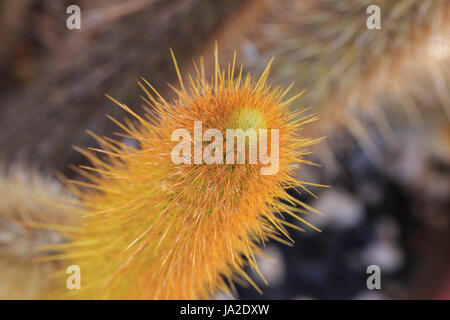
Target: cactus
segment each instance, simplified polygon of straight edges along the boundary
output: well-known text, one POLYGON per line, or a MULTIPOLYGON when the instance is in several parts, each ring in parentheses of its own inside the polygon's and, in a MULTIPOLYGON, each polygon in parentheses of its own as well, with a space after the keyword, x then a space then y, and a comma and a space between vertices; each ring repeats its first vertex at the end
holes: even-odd
POLYGON ((0 192, 1 196, 0 209, 0 299, 36 299, 43 298, 46 292, 57 287, 57 283, 52 278, 52 274, 59 270, 63 265, 58 261, 38 261, 59 253, 55 247, 67 241, 61 230, 77 225, 78 215, 74 213, 72 208, 65 205, 72 199, 57 181, 43 176, 36 171, 27 169, 23 166, 16 165, 8 170, 2 169, 0 176, 0 192))
POLYGON ((220 290, 230 294, 233 280, 246 280, 260 290, 244 270, 247 264, 258 270, 255 257, 259 252, 259 247, 271 238, 285 242, 289 237, 285 226, 300 228, 284 220, 282 211, 315 228, 295 213, 315 210, 284 192, 286 187, 299 186, 306 191, 310 183, 297 181, 293 171, 300 164, 309 162, 304 158, 308 147, 320 140, 301 137, 297 131, 317 118, 314 114, 306 115, 288 108, 294 99, 283 99, 288 91, 267 85, 270 64, 257 81, 235 70, 235 58, 225 73, 219 66, 216 49, 215 76, 210 82, 204 78, 202 63, 197 69, 197 78, 188 77, 188 86, 184 81, 174 59, 181 87, 175 90, 177 98, 168 103, 145 79, 140 85, 146 94, 143 98, 150 107, 142 118, 126 106, 114 100, 121 107, 133 116, 136 123, 126 119, 124 124, 111 118, 125 132, 124 136, 137 141, 137 148, 116 140, 100 137, 92 133, 103 149, 79 150, 93 162, 93 167, 81 167, 76 169, 90 181, 70 181, 85 209, 80 230, 67 235, 71 240, 60 255, 50 256, 48 260, 66 260, 81 267, 82 289, 71 291, 63 288, 52 296, 94 299, 190 299, 207 298, 220 290), (263 164, 174 164, 170 158, 174 144, 170 135, 177 129, 193 130, 194 121, 202 121, 203 129, 216 128, 221 131, 238 126, 256 129, 279 129, 279 171, 272 175, 261 175, 260 170, 263 164))

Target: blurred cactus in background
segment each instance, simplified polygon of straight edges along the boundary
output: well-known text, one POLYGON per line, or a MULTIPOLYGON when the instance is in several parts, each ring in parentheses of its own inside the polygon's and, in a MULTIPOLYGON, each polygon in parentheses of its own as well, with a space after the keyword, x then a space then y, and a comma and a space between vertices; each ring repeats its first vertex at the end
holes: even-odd
POLYGON ((56 253, 48 248, 68 241, 60 231, 65 229, 65 226, 72 227, 78 223, 78 215, 73 213, 73 208, 69 208, 68 203, 72 199, 59 183, 23 166, 16 166, 6 170, 2 168, 0 175, 0 299, 36 299, 45 297, 45 292, 55 285, 52 278, 55 272, 60 271, 63 266, 60 262, 43 262, 39 260, 46 256, 50 256, 56 253), (45 227, 45 226, 52 226, 53 230, 45 227), (57 225, 60 229, 55 229, 57 225))
POLYGON ((166 88, 166 82, 172 80, 174 73, 170 72, 171 62, 167 54, 170 47, 179 52, 179 58, 191 61, 194 49, 201 46, 203 39, 224 19, 241 5, 241 1, 165 0, 144 0, 122 1, 114 0, 76 1, 81 8, 82 20, 82 30, 67 30, 66 25, 66 9, 73 1, 24 1, 9 0, 1 2, 0 7, 8 18, 0 21, 0 29, 9 40, 0 43, 0 66, 2 91, 0 95, 2 106, 0 110, 0 125, 2 132, 0 139, 0 156, 10 159, 28 159, 36 165, 49 169, 55 168, 70 175, 67 167, 69 163, 78 163, 84 159, 70 147, 74 145, 84 145, 92 143, 84 133, 86 129, 101 133, 110 132, 113 128, 104 118, 106 113, 120 115, 119 110, 112 110, 104 97, 105 92, 122 98, 125 103, 136 105, 140 102, 136 82, 142 75, 158 87, 166 88))
POLYGON ((318 108, 322 120, 320 125, 309 129, 318 130, 328 136, 335 136, 334 131, 343 127, 354 135, 373 158, 379 155, 371 138, 371 126, 377 128, 389 144, 395 142, 392 126, 398 121, 409 121, 417 125, 425 116, 445 113, 450 116, 449 82, 450 78, 450 2, 442 0, 375 1, 381 11, 381 29, 369 30, 365 24, 369 16, 366 11, 373 1, 331 1, 327 0, 311 1, 284 0, 278 1, 250 1, 245 12, 237 19, 229 21, 211 40, 219 39, 224 52, 231 56, 233 48, 239 48, 243 55, 244 62, 248 70, 259 71, 264 68, 264 62, 274 56, 273 75, 274 81, 288 85, 293 82, 296 89, 307 89, 303 99, 305 104, 318 108), (403 110, 407 115, 406 119, 401 119, 403 110))

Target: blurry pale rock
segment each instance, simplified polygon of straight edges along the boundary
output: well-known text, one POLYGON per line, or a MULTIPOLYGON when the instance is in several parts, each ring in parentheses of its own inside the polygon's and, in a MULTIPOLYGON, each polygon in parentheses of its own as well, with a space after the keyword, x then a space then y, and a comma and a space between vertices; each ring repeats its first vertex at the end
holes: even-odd
POLYGON ((400 232, 399 227, 395 222, 390 216, 384 215, 386 216, 381 216, 376 223, 375 228, 376 235, 378 239, 385 240, 395 240, 399 238, 400 232))
POLYGON ((385 295, 383 293, 375 291, 376 290, 368 290, 360 292, 352 299, 355 300, 385 300, 387 299, 385 295))
POLYGON ((139 147, 138 142, 137 140, 128 138, 124 138, 126 139, 123 139, 122 143, 123 143, 128 146, 136 149, 139 147))
POLYGON ((447 121, 445 124, 438 127, 429 138, 430 144, 430 148, 426 163, 423 166, 419 179, 416 183, 418 187, 424 188, 432 200, 439 200, 448 201, 450 190, 450 122, 447 121))
POLYGON ((447 201, 450 190, 450 126, 446 120, 432 122, 428 129, 424 129, 406 130, 399 135, 399 141, 402 146, 399 157, 390 163, 388 171, 397 181, 411 189, 416 190, 431 200, 442 200, 447 201))
POLYGON ((423 132, 419 132, 419 130, 407 130, 398 136, 399 142, 402 146, 400 156, 392 162, 388 168, 390 174, 399 182, 403 184, 410 184, 417 180, 423 167, 426 158, 429 151, 430 144, 428 142, 427 135, 423 132))
MULTIPOLYGON (((285 277, 286 271, 285 261, 281 252, 278 248, 272 245, 270 245, 262 250, 262 256, 257 258, 257 262, 259 269, 270 286, 276 286, 282 283, 285 277)), ((253 277, 258 283, 263 284, 263 282, 259 275, 254 271, 252 271, 253 277)))
POLYGON ((395 242, 386 240, 379 240, 369 245, 363 252, 362 255, 362 260, 365 265, 378 265, 381 269, 381 273, 385 272, 390 273, 396 272, 400 269, 404 262, 404 253, 398 246, 395 242))
POLYGON ((314 298, 307 296, 297 295, 299 296, 296 296, 292 297, 292 300, 315 300, 314 298))
POLYGON ((381 187, 376 184, 368 181, 363 181, 357 188, 358 194, 360 195, 361 199, 368 203, 369 204, 373 205, 379 203, 382 199, 383 195, 383 191, 381 187))
POLYGON ((235 300, 236 298, 229 295, 223 292, 219 292, 221 293, 218 293, 212 297, 212 300, 235 300))
POLYGON ((31 172, 21 167, 10 168, 6 174, 1 169, 0 178, 0 193, 1 197, 0 206, 0 299, 40 299, 45 298, 45 292, 53 285, 49 278, 53 272, 62 268, 61 263, 39 261, 39 259, 57 253, 53 251, 44 250, 44 246, 64 243, 66 239, 57 231, 39 226, 47 224, 69 225, 74 226, 77 222, 76 214, 63 205, 69 198, 62 188, 60 184, 50 179, 43 177, 36 172, 31 172))
POLYGON ((326 190, 320 194, 319 199, 315 200, 312 206, 324 214, 323 216, 317 215, 312 215, 309 221, 317 227, 322 228, 329 226, 333 226, 342 229, 350 228, 356 226, 364 217, 363 205, 357 198, 346 192, 335 190, 326 190))

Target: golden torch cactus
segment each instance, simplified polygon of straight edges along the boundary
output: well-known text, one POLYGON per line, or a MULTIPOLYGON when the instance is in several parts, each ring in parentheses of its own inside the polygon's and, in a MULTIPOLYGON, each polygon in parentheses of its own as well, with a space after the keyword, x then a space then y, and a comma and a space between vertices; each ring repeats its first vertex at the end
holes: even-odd
POLYGON ((73 200, 62 187, 59 183, 35 170, 28 169, 23 165, 16 164, 6 169, 6 165, 0 165, 0 192, 1 196, 0 205, 0 299, 38 299, 44 297, 43 293, 58 287, 58 282, 53 280, 52 275, 63 266, 61 261, 38 261, 58 254, 59 250, 51 250, 67 241, 60 230, 76 226, 78 222, 78 215, 74 215, 72 208, 66 204, 73 200))
MULTIPOLYGON (((255 255, 259 253, 258 247, 271 238, 282 241, 290 238, 284 226, 298 227, 285 221, 281 213, 286 212, 307 224, 295 211, 314 210, 286 193, 285 188, 295 186, 307 190, 308 183, 295 180, 295 170, 299 164, 306 163, 307 148, 319 140, 300 137, 299 130, 306 124, 316 119, 316 115, 304 115, 287 107, 294 99, 284 100, 287 90, 270 87, 266 82, 269 72, 269 65, 257 81, 235 70, 235 58, 225 72, 219 68, 216 50, 215 76, 210 82, 204 77, 202 63, 197 69, 197 77, 183 80, 175 61, 180 87, 175 90, 177 97, 171 102, 166 102, 149 83, 140 84, 146 94, 143 98, 149 106, 145 116, 139 116, 123 104, 117 103, 134 117, 136 121, 125 120, 124 125, 111 117, 125 132, 124 136, 137 141, 137 148, 119 141, 95 136, 102 148, 91 150, 79 150, 93 162, 93 167, 77 168, 90 182, 70 181, 79 187, 76 191, 85 210, 80 231, 69 234, 71 241, 63 247, 64 253, 48 259, 66 259, 81 268, 82 290, 63 290, 63 298, 75 292, 75 298, 112 299, 206 299, 219 290, 230 293, 229 288, 234 280, 244 279, 256 286, 244 270, 247 263, 257 270, 255 255), (240 163, 229 164, 223 159, 228 156, 216 143, 214 149, 214 163, 207 164, 204 152, 215 142, 203 142, 188 149, 192 152, 181 165, 173 162, 174 151, 180 142, 173 139, 175 130, 183 129, 195 136, 195 122, 201 122, 204 135, 211 128, 223 133, 228 129, 278 130, 278 167, 275 173, 263 175, 260 170, 269 165, 261 163, 251 164, 248 159, 240 163)), ((248 139, 245 144, 246 150, 252 148, 255 141, 248 139)), ((274 147, 270 144, 266 151, 269 155, 274 147)))

